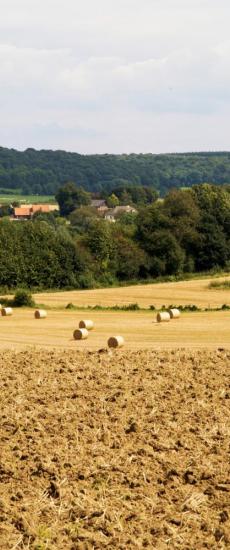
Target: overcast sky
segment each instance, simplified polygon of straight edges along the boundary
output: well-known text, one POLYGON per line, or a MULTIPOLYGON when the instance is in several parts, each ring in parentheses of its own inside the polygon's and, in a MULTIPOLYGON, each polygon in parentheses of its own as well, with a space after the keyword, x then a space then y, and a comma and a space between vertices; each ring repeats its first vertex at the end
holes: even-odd
POLYGON ((0 33, 0 145, 22 149, 27 147, 57 149, 88 153, 171 152, 205 150, 230 150, 230 35, 229 31, 230 11, 230 0, 5 0, 1 0, 0 33))

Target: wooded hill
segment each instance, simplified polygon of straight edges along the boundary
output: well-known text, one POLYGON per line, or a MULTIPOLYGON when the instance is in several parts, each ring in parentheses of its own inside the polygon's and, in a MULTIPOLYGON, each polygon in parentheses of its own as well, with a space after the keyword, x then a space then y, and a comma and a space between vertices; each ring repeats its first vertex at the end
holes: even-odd
POLYGON ((162 197, 172 188, 189 187, 195 184, 210 182, 220 185, 230 182, 230 152, 167 154, 156 155, 151 154, 109 155, 83 155, 61 151, 44 150, 38 151, 30 148, 23 152, 0 147, 0 189, 20 189, 23 194, 55 194, 58 188, 66 182, 70 180, 82 186, 87 190, 93 192, 109 191, 124 183, 140 184, 146 186, 151 186, 158 190, 162 197))

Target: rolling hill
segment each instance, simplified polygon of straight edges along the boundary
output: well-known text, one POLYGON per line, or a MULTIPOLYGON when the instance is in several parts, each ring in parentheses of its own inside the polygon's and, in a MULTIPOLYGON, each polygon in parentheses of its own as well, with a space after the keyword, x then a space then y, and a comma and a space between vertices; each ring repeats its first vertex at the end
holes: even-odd
POLYGON ((175 154, 132 154, 114 155, 110 154, 100 155, 83 155, 62 151, 43 150, 37 151, 31 148, 22 152, 12 149, 0 147, 0 189, 18 189, 27 194, 44 194, 53 195, 61 184, 71 180, 92 192, 100 192, 104 190, 112 190, 118 185, 126 182, 155 187, 162 197, 171 187, 189 187, 194 184, 209 182, 221 185, 230 182, 230 152, 210 152, 175 154))

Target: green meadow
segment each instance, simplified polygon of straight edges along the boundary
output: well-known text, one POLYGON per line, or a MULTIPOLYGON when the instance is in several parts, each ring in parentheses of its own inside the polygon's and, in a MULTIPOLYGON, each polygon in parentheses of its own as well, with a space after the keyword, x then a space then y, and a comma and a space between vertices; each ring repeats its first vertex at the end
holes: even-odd
POLYGON ((10 204, 13 202, 17 202, 20 204, 44 204, 42 203, 48 204, 52 204, 56 203, 55 197, 52 195, 22 195, 18 193, 14 193, 4 194, 0 192, 0 204, 10 204))

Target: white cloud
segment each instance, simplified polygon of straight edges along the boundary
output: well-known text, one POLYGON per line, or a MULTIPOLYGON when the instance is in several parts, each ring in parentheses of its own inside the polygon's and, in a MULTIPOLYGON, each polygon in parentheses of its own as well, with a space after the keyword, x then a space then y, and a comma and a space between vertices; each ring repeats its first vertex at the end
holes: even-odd
POLYGON ((46 147, 61 147, 84 152, 159 151, 193 149, 228 149, 230 67, 230 46, 228 26, 230 7, 227 0, 188 0, 116 0, 85 0, 82 4, 74 0, 19 0, 2 0, 0 26, 0 80, 1 92, 0 113, 1 119, 0 144, 22 148, 27 146, 46 147))

